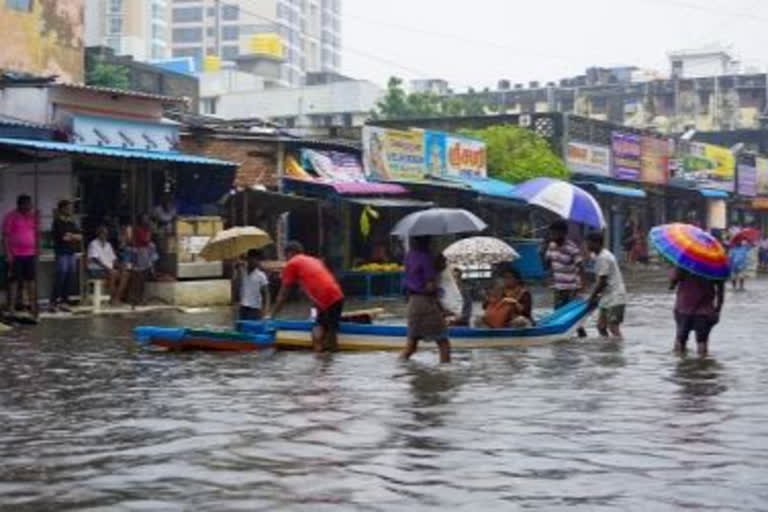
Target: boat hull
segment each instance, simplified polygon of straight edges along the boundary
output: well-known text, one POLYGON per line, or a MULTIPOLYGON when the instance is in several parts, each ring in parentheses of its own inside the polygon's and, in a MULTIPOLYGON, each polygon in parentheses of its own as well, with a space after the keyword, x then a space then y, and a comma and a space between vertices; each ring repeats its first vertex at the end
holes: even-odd
POLYGON ((249 333, 179 328, 169 328, 149 326, 143 326, 135 328, 134 335, 137 341, 142 347, 150 349, 172 351, 192 351, 197 350, 210 351, 239 352, 258 351, 275 347, 275 333, 249 333))
MULTIPOLYGON (((592 310, 584 301, 578 300, 565 306, 539 322, 536 327, 517 329, 478 329, 462 327, 450 329, 448 333, 452 348, 457 350, 521 348, 546 345, 572 338, 577 330, 588 317, 592 310)), ((403 325, 368 325, 343 323, 338 334, 338 343, 340 351, 390 351, 401 350, 405 347, 407 338, 407 328, 403 325)), ((312 348, 311 336, 312 322, 306 321, 274 321, 274 327, 277 331, 276 346, 281 349, 299 350, 312 348)), ((238 322, 238 330, 244 332, 264 328, 260 322, 238 322)))

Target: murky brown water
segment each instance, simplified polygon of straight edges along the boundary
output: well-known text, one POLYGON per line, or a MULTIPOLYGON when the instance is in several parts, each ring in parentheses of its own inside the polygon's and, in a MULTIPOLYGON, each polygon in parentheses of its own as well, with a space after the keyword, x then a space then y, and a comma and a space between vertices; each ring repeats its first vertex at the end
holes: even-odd
MULTIPOLYGON (((477 351, 456 354, 455 364, 439 368, 431 348, 409 364, 398 363, 391 354, 343 354, 323 361, 302 353, 263 355, 156 355, 137 352, 129 336, 134 319, 62 321, 0 339, 0 508, 10 510, 548 510, 767 510, 768 502, 768 284, 760 283, 756 290, 731 297, 723 323, 715 332, 712 360, 679 360, 669 352, 673 327, 668 294, 635 294, 626 329, 627 341, 619 347, 594 340, 523 351, 477 351)), ((179 315, 144 318, 142 322, 210 323, 212 318, 179 315)))

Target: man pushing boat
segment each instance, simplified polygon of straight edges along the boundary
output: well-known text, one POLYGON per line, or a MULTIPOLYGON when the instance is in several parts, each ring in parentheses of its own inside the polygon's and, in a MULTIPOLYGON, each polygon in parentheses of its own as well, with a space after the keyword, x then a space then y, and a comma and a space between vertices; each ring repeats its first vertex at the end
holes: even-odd
POLYGON ((299 284, 312 302, 317 312, 315 326, 312 330, 312 340, 314 352, 334 351, 338 350, 338 331, 343 311, 344 295, 338 282, 326 266, 318 259, 304 254, 303 246, 298 242, 292 241, 287 244, 285 251, 287 263, 282 273, 282 284, 273 308, 265 318, 270 319, 280 312, 291 288, 299 284))

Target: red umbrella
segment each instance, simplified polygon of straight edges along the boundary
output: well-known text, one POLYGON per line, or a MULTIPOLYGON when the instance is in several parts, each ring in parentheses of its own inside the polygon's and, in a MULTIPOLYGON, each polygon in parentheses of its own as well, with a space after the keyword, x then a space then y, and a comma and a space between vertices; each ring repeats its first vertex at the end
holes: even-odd
POLYGON ((761 238, 760 231, 754 228, 746 228, 739 231, 731 240, 729 245, 734 246, 741 245, 742 241, 746 241, 753 245, 757 245, 761 238))

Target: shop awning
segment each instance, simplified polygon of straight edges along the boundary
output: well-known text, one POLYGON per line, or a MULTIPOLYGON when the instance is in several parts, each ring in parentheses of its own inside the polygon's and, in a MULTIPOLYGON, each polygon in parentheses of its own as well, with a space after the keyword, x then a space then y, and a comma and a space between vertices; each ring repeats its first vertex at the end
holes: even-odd
POLYGON ((23 149, 28 149, 58 153, 78 154, 94 156, 143 160, 162 161, 206 166, 238 167, 236 163, 177 152, 124 149, 99 146, 90 146, 67 143, 26 139, 0 138, 0 145, 23 149))
POLYGON ((408 193, 407 189, 401 185, 397 184, 369 182, 336 182, 331 185, 336 192, 341 195, 403 195, 408 193))
POLYGON ((700 189, 699 191, 702 196, 706 198, 717 199, 727 199, 729 196, 728 192, 722 190, 714 189, 700 189))
POLYGON ((235 204, 242 206, 242 197, 245 193, 248 203, 248 208, 260 209, 277 214, 294 211, 315 211, 318 203, 316 198, 310 198, 267 190, 251 189, 247 189, 233 193, 228 194, 220 200, 220 204, 225 205, 229 205, 231 201, 241 201, 235 204))
POLYGON ((643 190, 629 187, 600 183, 589 183, 590 185, 594 185, 598 192, 632 198, 646 198, 648 194, 643 190))
POLYGON ((353 199, 349 199, 349 202, 364 205, 371 206, 375 208, 429 208, 435 205, 432 202, 413 199, 397 198, 355 198, 353 199))
POLYGON ((481 195, 499 199, 520 200, 515 194, 514 191, 516 187, 509 183, 503 181, 490 178, 486 178, 482 179, 474 179, 463 181, 468 185, 476 192, 481 195))

